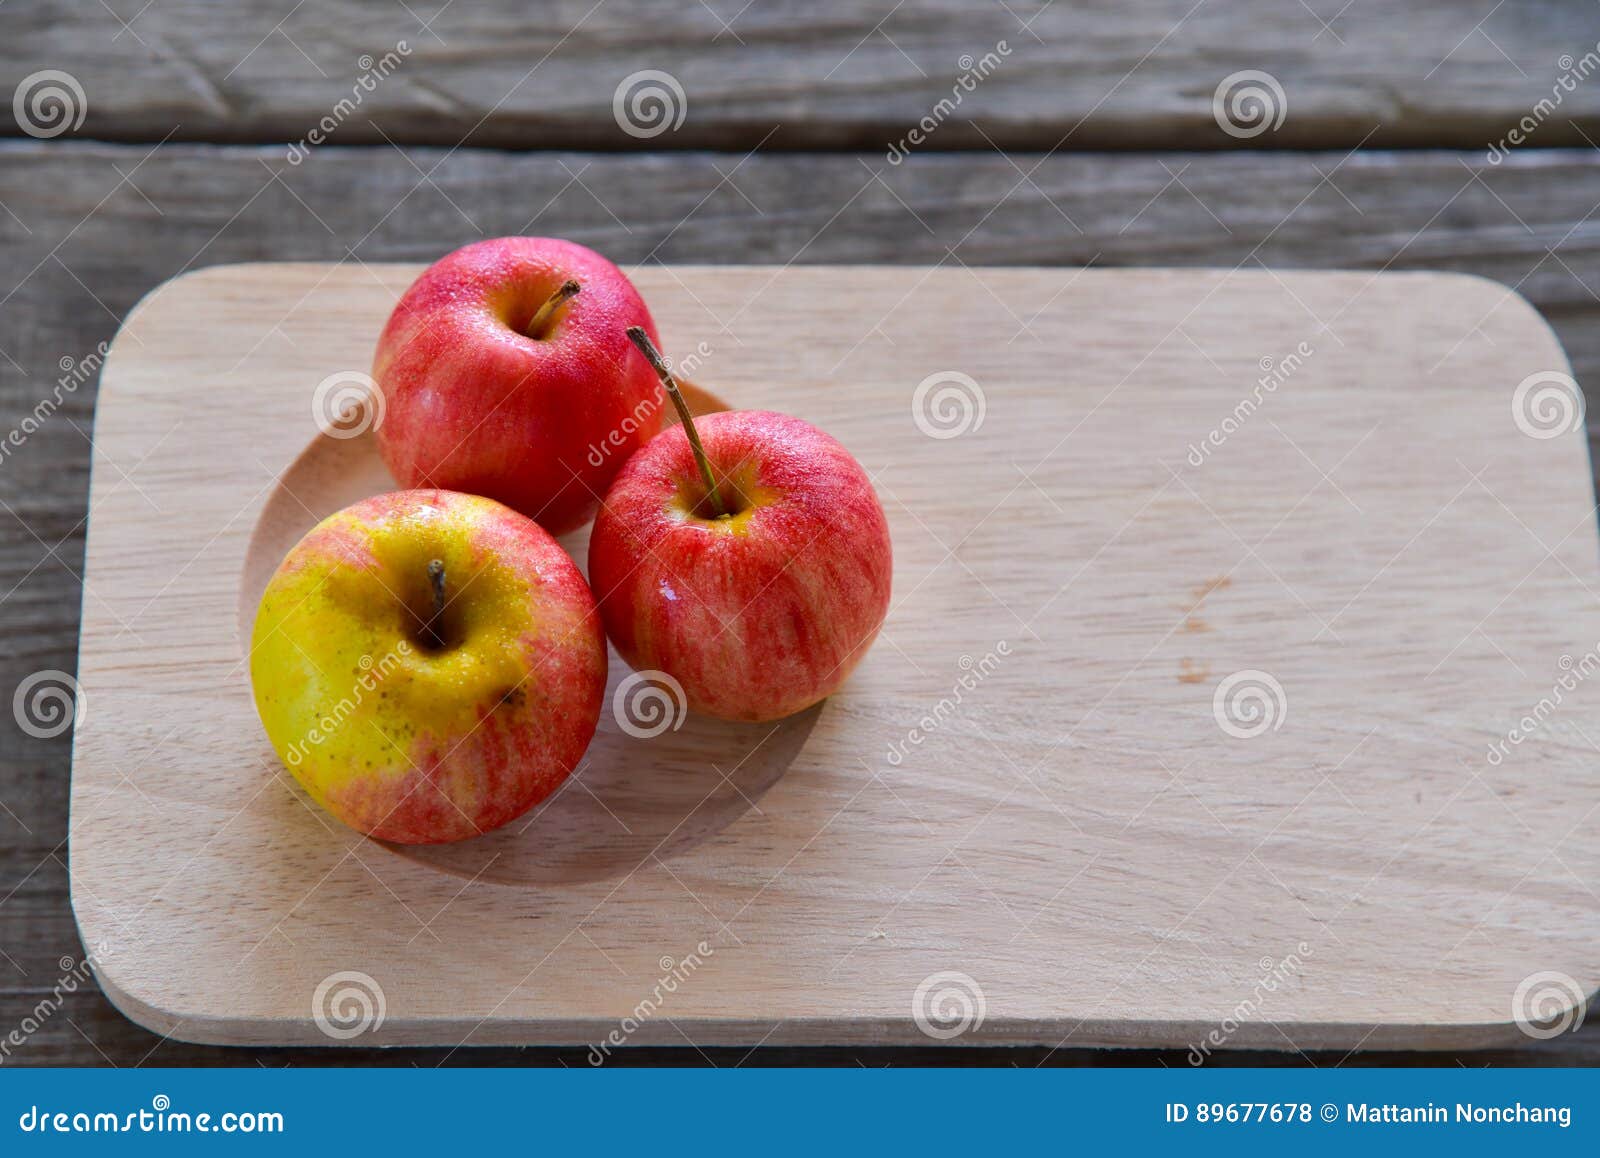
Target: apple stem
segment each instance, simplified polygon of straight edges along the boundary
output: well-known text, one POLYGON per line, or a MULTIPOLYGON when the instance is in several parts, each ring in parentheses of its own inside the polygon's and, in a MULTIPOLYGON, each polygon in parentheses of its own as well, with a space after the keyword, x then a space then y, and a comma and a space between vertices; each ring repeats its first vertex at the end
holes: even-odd
POLYGON ((432 614, 424 626, 425 633, 433 647, 440 649, 444 648, 444 641, 439 630, 439 621, 446 606, 446 581, 445 566, 441 560, 435 559, 428 562, 427 571, 432 591, 433 605, 432 614))
POLYGON ((579 293, 581 287, 577 281, 569 279, 562 284, 544 303, 529 322, 526 331, 528 336, 537 340, 542 340, 553 321, 556 313, 568 300, 579 293))
POLYGON ((713 477, 709 461, 700 439, 688 406, 664 358, 641 326, 628 327, 627 335, 655 370, 674 405, 684 428, 714 511, 720 517, 727 513, 713 477))

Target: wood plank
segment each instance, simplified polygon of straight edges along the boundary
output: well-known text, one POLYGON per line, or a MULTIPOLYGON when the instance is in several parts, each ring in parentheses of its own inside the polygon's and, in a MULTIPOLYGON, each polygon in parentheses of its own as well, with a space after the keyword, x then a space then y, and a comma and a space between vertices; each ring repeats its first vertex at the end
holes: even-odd
MULTIPOLYGON (((477 235, 527 230, 567 234, 627 261, 845 261, 991 264, 1234 265, 1247 259, 1274 267, 1441 268, 1480 273, 1519 287, 1555 325, 1584 384, 1600 383, 1600 255, 1591 214, 1600 198, 1600 168, 1592 154, 1525 152, 1495 168, 1449 153, 1294 156, 1054 157, 1023 179, 1039 158, 964 157, 915 158, 897 169, 848 157, 754 157, 736 168, 729 158, 456 153, 426 182, 401 154, 327 148, 295 170, 273 149, 181 147, 147 158, 143 147, 0 145, 0 234, 11 257, 0 295, 0 427, 15 428, 63 375, 58 361, 89 355, 145 291, 184 268, 240 260, 426 260, 477 235)), ((74 669, 93 395, 93 374, 23 446, 0 461, 0 544, 0 692, 41 668, 74 669)), ((66 912, 66 870, 48 863, 27 876, 66 832, 67 741, 29 739, 0 712, 0 798, 34 834, 0 811, 0 832, 24 844, 0 874, 0 898, 21 882, 30 905, 0 904, 0 948, 40 976, 77 948, 66 912)), ((110 1013, 87 1027, 118 1061, 137 1061, 155 1041, 110 1013)), ((1599 1018, 1587 1030, 1523 1052, 1533 1060, 1593 1059, 1599 1018)), ((408 153, 425 173, 444 157, 439 150, 408 153)), ((211 1056, 168 1043, 156 1059, 211 1056)), ((0 1025, 20 1018, 21 1006, 0 998, 0 1025)))
POLYGON ((336 144, 401 142, 588 149, 638 146, 613 117, 613 98, 625 78, 644 70, 664 71, 681 89, 682 124, 645 140, 651 148, 848 148, 882 152, 931 116, 933 148, 1083 149, 1271 147, 1432 146, 1485 150, 1530 115, 1539 146, 1581 145, 1600 132, 1600 86, 1583 82, 1598 66, 1593 16, 1584 5, 1498 5, 1492 0, 1413 0, 1381 7, 1169 0, 1148 4, 967 3, 959 0, 861 4, 678 4, 663 0, 561 0, 533 14, 512 0, 396 8, 339 0, 292 5, 266 0, 220 5, 199 0, 61 6, 46 0, 13 0, 0 15, 0 88, 7 92, 39 69, 65 70, 80 82, 88 106, 82 135, 129 140, 300 141, 328 116, 336 144), (1286 115, 1278 129, 1244 140, 1221 131, 1211 109, 1220 81, 1246 69, 1267 72, 1281 85, 1286 115))
MULTIPOLYGON (((1600 988, 1600 916, 1582 882, 1600 875, 1600 849, 1571 838, 1575 819, 1600 810, 1590 750, 1572 730, 1600 708, 1579 667, 1556 715, 1488 764, 1483 753, 1600 637, 1594 492, 1581 428, 1533 439, 1512 419, 1512 385, 1567 366, 1551 331, 1528 305, 1489 280, 1431 273, 992 269, 974 276, 963 268, 646 266, 633 274, 670 352, 707 344, 696 375, 730 403, 813 420, 859 454, 886 508, 898 595, 872 653, 828 702, 772 725, 728 725, 692 711, 648 739, 619 703, 630 671, 618 658, 576 783, 521 820, 468 842, 385 853, 294 791, 258 724, 244 652, 259 595, 290 544, 353 499, 394 489, 371 438, 325 438, 312 416, 315 383, 368 360, 385 318, 422 266, 279 263, 217 267, 162 286, 128 318, 105 370, 97 419, 79 678, 94 710, 75 729, 71 829, 74 907, 115 1003, 160 1034, 222 1044, 317 1045, 333 1036, 311 1018, 330 979, 352 969, 385 1016, 350 1039, 365 1046, 601 1042, 666 973, 679 982, 629 1034, 639 1044, 927 1044, 933 979, 980 1011, 947 1028, 972 1042, 1187 1047, 1231 1019, 1229 1041, 1253 1048, 1468 1048, 1524 1042, 1513 993, 1540 970, 1571 978, 1571 1004, 1600 988), (915 400, 919 380, 945 383, 964 403, 955 413, 915 400), (1036 309, 1028 337, 1000 340, 1017 309, 1036 309), (1184 461, 1220 422, 1227 445, 1184 461), (1280 368, 1248 411, 1264 359, 1280 368)), ((318 709, 383 748, 408 744, 345 678, 318 709)), ((437 658, 397 658, 392 695, 435 686, 437 658)), ((668 560, 663 576, 691 605, 706 592, 668 560)), ((586 529, 563 544, 586 560, 586 529)))

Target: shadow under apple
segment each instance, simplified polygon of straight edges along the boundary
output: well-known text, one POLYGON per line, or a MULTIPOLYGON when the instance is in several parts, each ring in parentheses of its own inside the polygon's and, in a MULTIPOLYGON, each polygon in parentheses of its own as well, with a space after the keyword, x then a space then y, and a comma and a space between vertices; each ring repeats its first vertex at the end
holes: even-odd
MULTIPOLYGON (((552 796, 522 817, 483 837, 448 845, 406 846, 372 842, 402 857, 465 879, 534 887, 612 878, 680 853, 708 839, 751 809, 797 758, 823 709, 821 704, 775 724, 743 724, 697 716, 666 702, 661 717, 633 714, 616 698, 619 685, 632 673, 612 649, 606 698, 594 740, 577 769, 552 796)), ((399 487, 382 463, 373 434, 364 432, 343 438, 321 433, 280 477, 252 533, 240 581, 238 619, 241 648, 251 638, 256 608, 274 570, 293 545, 321 519, 361 499, 399 487)), ((588 527, 559 539, 582 570, 586 570, 588 527)), ((694 414, 708 413, 727 408, 712 395, 689 386, 685 391, 694 414)))
POLYGON ((761 797, 798 757, 822 710, 821 704, 774 724, 735 723, 679 712, 675 731, 664 716, 660 734, 636 736, 622 730, 615 695, 620 682, 632 671, 612 652, 606 703, 593 741, 582 763, 553 795, 529 813, 494 832, 460 843, 430 846, 384 845, 398 854, 458 876, 507 884, 538 885, 579 882, 624 875, 697 846, 758 805, 761 797))

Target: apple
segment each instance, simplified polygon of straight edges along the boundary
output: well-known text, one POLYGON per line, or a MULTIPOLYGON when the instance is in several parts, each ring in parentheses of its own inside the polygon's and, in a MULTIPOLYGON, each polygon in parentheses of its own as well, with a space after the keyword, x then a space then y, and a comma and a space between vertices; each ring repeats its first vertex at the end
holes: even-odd
POLYGON ((379 340, 372 373, 383 399, 376 437, 385 463, 402 487, 437 487, 483 495, 512 506, 559 536, 586 523, 621 464, 660 429, 663 395, 652 369, 637 358, 624 333, 635 324, 655 334, 647 308, 628 278, 610 261, 582 245, 551 238, 507 237, 469 244, 434 263, 401 296, 379 340))
POLYGON ((262 595, 252 634, 250 668, 256 706, 272 746, 310 796, 345 824, 376 838, 399 843, 440 843, 475 836, 512 820, 551 794, 577 765, 594 733, 604 695, 608 657, 595 603, 577 567, 549 534, 530 519, 493 500, 439 489, 378 494, 317 523, 284 558, 262 595))
POLYGON ((866 653, 889 608, 893 560, 887 522, 871 482, 859 463, 835 440, 799 418, 764 411, 725 411, 694 419, 645 331, 636 328, 629 334, 655 368, 684 421, 658 435, 624 465, 604 499, 589 540, 589 574, 607 633, 623 658, 637 671, 662 671, 681 684, 689 709, 727 719, 764 722, 799 712, 835 692, 866 653))

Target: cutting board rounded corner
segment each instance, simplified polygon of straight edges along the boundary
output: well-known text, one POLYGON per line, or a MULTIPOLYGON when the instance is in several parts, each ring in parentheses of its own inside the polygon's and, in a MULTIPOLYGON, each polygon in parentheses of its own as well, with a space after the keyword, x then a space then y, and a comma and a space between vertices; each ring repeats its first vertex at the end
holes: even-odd
POLYGON ((248 280, 248 274, 251 270, 280 268, 287 263, 263 262, 238 262, 208 265, 184 270, 152 286, 137 300, 124 317, 108 350, 115 352, 124 341, 137 343, 137 331, 148 315, 167 304, 167 299, 191 293, 212 282, 229 283, 242 277, 248 280))
POLYGON ((1454 308, 1467 309, 1481 301, 1483 317, 1498 312, 1509 302, 1518 314, 1535 329, 1540 332, 1560 364, 1545 368, 1571 374, 1571 363, 1558 336, 1548 320, 1535 304, 1517 287, 1479 273, 1451 270, 1413 271, 1386 275, 1403 278, 1426 279, 1448 290, 1454 308))
MULTIPOLYGON (((147 996, 135 991, 141 971, 131 967, 125 975, 119 974, 115 939, 100 935, 97 917, 84 911, 79 899, 75 876, 69 873, 69 901, 81 944, 95 984, 118 1011, 139 1026, 154 1033, 186 1042, 195 1040, 174 1032, 188 1020, 182 1011, 165 1009, 158 1004, 161 999, 152 994, 147 996)), ((68 961, 62 959, 63 973, 67 972, 68 961)))

